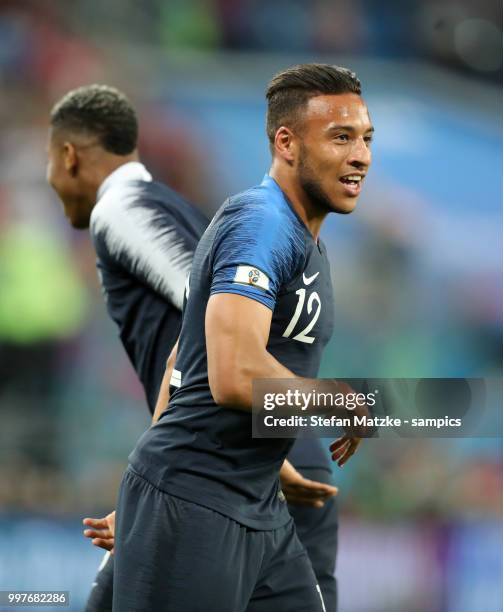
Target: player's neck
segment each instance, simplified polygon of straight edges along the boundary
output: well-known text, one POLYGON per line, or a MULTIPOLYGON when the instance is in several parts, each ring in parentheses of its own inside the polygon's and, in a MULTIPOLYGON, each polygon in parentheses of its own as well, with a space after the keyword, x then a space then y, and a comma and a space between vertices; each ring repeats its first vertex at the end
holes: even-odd
POLYGON ((269 175, 275 180, 287 197, 295 211, 301 219, 313 237, 316 242, 318 241, 321 227, 324 220, 327 215, 327 211, 318 207, 312 203, 305 192, 294 178, 287 175, 273 166, 269 171, 269 175))
POLYGON ((94 164, 94 169, 90 182, 89 180, 91 192, 90 198, 95 204, 98 192, 101 186, 112 173, 120 167, 130 162, 135 162, 140 161, 137 151, 135 151, 128 155, 122 156, 110 154, 106 154, 94 164))
POLYGON ((108 155, 103 159, 101 163, 96 165, 96 176, 97 190, 103 182, 116 170, 120 167, 131 162, 138 162, 139 158, 138 153, 135 151, 128 155, 121 156, 117 155, 108 155))

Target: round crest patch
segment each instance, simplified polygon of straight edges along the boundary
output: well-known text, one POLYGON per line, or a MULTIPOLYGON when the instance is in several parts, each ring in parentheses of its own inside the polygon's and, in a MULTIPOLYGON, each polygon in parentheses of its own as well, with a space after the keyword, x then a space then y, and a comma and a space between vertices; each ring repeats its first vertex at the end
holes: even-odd
POLYGON ((249 271, 248 275, 250 284, 255 285, 257 284, 260 278, 260 271, 256 269, 253 269, 249 271))

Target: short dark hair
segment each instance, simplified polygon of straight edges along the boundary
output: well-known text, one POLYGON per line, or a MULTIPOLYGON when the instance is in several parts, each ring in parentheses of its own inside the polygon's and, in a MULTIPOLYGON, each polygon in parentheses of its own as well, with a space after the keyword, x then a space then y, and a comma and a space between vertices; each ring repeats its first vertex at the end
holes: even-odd
POLYGON ((119 155, 126 155, 134 151, 137 145, 138 133, 138 124, 135 110, 125 94, 110 86, 93 84, 75 89, 67 93, 52 109, 50 122, 54 128, 94 135, 98 137, 100 145, 107 151, 119 155))
POLYGON ((361 83, 354 73, 348 69, 334 65, 312 63, 293 66, 275 75, 269 83, 266 94, 268 104, 267 117, 267 135, 272 146, 277 129, 283 125, 290 125, 294 127, 298 124, 300 112, 311 98, 319 95, 353 93, 361 96, 361 83))

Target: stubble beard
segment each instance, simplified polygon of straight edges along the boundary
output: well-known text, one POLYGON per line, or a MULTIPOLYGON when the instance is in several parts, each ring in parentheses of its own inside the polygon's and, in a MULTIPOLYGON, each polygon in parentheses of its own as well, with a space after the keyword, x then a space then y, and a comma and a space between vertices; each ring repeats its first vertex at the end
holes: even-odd
POLYGON ((298 166, 298 171, 299 183, 312 205, 316 208, 326 212, 333 211, 333 207, 330 200, 322 188, 320 183, 307 160, 308 156, 305 146, 302 144, 300 151, 298 166))

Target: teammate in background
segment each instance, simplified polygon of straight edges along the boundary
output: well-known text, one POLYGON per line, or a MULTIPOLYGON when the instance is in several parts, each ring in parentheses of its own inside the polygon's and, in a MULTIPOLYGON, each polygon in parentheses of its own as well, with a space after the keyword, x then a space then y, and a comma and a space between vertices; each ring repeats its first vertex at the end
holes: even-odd
MULTIPOLYGON (((199 243, 194 256, 175 365, 170 404, 157 423, 144 434, 130 456, 130 465, 123 479, 118 501, 115 546, 114 611, 263 612, 321 611, 326 609, 311 564, 297 536, 278 483, 279 470, 294 441, 251 438, 251 390, 253 378, 314 378, 333 327, 333 298, 328 260, 318 232, 329 211, 344 214, 353 211, 371 160, 370 145, 373 130, 357 77, 347 69, 310 63, 276 74, 269 86, 267 129, 273 157, 270 172, 258 186, 228 199, 221 207, 199 243)), ((343 460, 353 453, 359 441, 347 436, 333 446, 333 458, 343 460)))
MULTIPOLYGON (((180 329, 184 287, 195 248, 207 224, 206 218, 171 189, 155 181, 139 160, 137 149, 138 126, 135 112, 129 101, 121 92, 106 86, 93 85, 70 91, 52 109, 48 153, 47 179, 62 201, 65 213, 73 227, 81 229, 89 228, 97 255, 97 266, 109 314, 118 326, 120 338, 145 391, 149 409, 153 413, 168 355, 176 342, 180 329)), ((88 611, 111 611, 113 567, 109 553, 102 564, 87 606, 88 611)))
MULTIPOLYGON (((47 179, 62 200, 66 216, 75 228, 84 229, 90 227, 92 239, 97 253, 97 264, 109 314, 118 326, 122 343, 144 387, 149 408, 153 414, 166 362, 180 331, 182 301, 186 279, 196 245, 207 224, 205 217, 176 193, 164 185, 154 181, 139 159, 137 149, 138 126, 135 111, 125 96, 117 90, 108 86, 93 85, 70 91, 52 109, 48 153, 47 179)), ((309 504, 321 507, 335 492, 335 488, 305 479, 286 462, 282 472, 282 481, 290 500, 305 505, 297 507, 309 515, 309 504)), ((108 553, 100 567, 86 610, 90 612, 102 612, 112 609, 113 558, 108 553)), ((113 546, 113 513, 104 519, 89 519, 94 543, 109 549, 113 546)))

